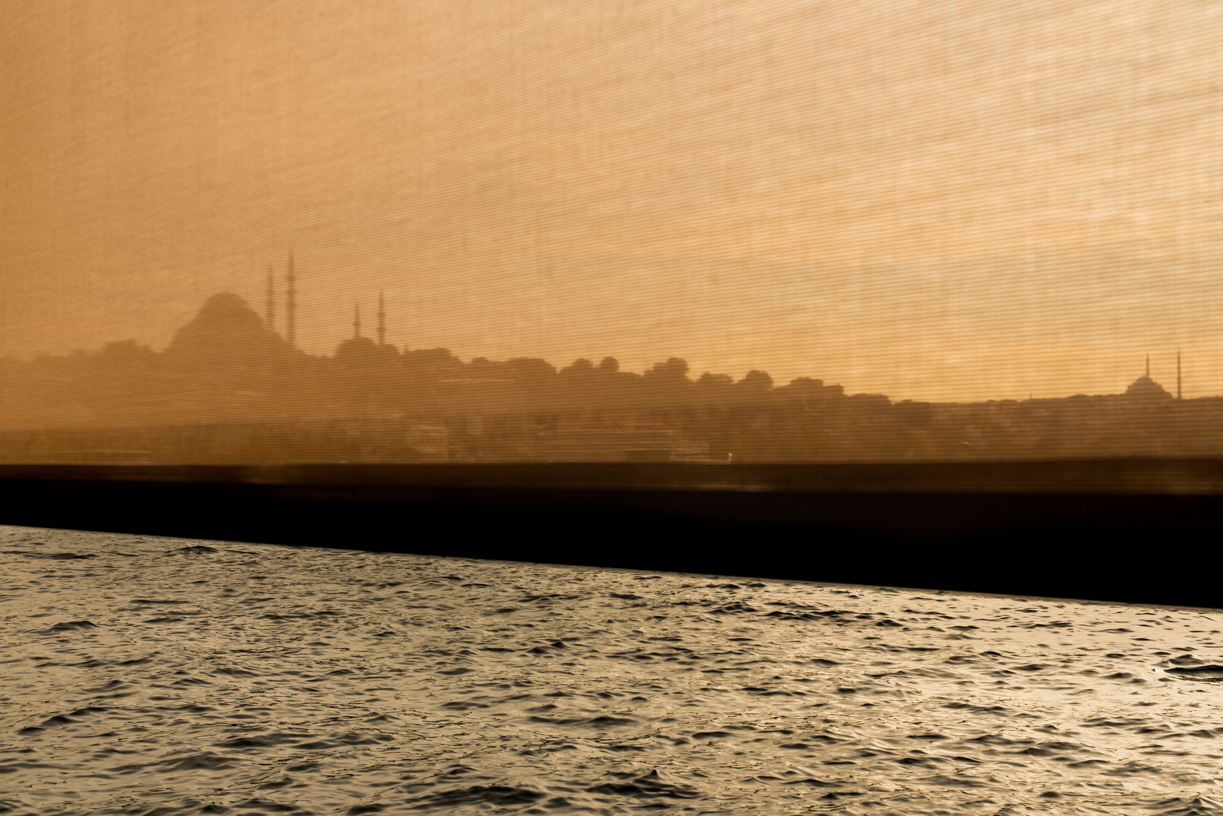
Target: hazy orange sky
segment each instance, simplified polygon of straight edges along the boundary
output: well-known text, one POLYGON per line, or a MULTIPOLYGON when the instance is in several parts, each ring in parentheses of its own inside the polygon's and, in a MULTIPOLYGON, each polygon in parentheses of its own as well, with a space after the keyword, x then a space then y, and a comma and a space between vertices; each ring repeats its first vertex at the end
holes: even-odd
POLYGON ((463 357, 541 356, 556 364, 611 355, 632 371, 674 355, 688 359, 694 373, 767 370, 779 384, 804 374, 899 399, 975 399, 1118 392, 1140 373, 1148 349, 1155 378, 1173 385, 1176 348, 1185 349, 1185 396, 1223 393, 1223 261, 1219 34, 1223 4, 1201 0, 867 0, 863 2, 475 0, 266 0, 248 3, 51 0, 13 6, 0 33, 3 196, 0 354, 61 353, 130 337, 160 350, 211 294, 230 289, 262 312, 267 269, 274 265, 280 302, 289 249, 299 272, 298 345, 325 354, 350 334, 354 302, 369 330, 379 291, 386 291, 389 342, 412 348, 446 346, 463 357))

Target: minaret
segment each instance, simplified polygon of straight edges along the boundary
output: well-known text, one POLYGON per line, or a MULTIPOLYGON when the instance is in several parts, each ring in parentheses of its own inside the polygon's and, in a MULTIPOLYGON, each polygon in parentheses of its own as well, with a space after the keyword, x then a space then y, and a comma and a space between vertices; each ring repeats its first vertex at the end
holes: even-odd
POLYGON ((1177 400, 1182 401, 1182 388, 1181 365, 1181 353, 1178 349, 1177 362, 1177 400))
POLYGON ((380 292, 378 318, 378 342, 379 346, 385 345, 385 322, 384 299, 383 293, 380 292))
POLYGON ((268 270, 267 287, 266 318, 266 323, 269 329, 274 329, 274 292, 273 271, 270 265, 268 270))
POLYGON ((1145 375, 1148 379, 1150 377, 1149 354, 1149 352, 1146 357, 1146 368, 1145 375))
POLYGON ((295 345, 295 315, 296 309, 295 272, 292 252, 290 251, 288 263, 288 274, 287 278, 288 286, 286 304, 287 334, 287 341, 291 346, 295 345))
POLYGON ((355 306, 354 335, 354 339, 359 339, 361 336, 361 326, 359 304, 355 306))

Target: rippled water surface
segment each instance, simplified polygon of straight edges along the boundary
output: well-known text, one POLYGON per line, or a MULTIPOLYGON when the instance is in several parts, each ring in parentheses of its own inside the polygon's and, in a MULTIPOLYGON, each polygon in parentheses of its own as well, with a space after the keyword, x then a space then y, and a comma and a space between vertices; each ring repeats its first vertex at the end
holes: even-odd
POLYGON ((1223 613, 727 578, 0 527, 0 814, 609 813, 664 809, 692 813, 1005 814, 1044 813, 1221 814, 1223 613))

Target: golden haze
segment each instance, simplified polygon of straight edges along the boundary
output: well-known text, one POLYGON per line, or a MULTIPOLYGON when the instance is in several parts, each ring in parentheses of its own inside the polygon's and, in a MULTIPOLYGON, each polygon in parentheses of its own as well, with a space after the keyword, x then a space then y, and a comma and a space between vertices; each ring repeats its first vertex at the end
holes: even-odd
POLYGON ((268 266, 275 265, 281 297, 286 253, 294 249, 300 276, 298 344, 311 353, 331 353, 349 331, 354 301, 371 310, 386 291, 390 342, 415 348, 445 346, 463 357, 541 356, 557 364, 612 354, 633 370, 679 355, 698 373, 766 370, 779 382, 806 375, 899 399, 959 400, 1117 392, 1136 375, 1146 350, 1155 353, 1153 376, 1168 382, 1177 346, 1186 349, 1186 396, 1219 393, 1223 377, 1223 310, 1214 307, 1221 258, 1218 147, 1223 130, 1217 52, 1220 6, 1211 2, 882 0, 854 4, 716 0, 652 2, 425 3, 418 0, 89 4, 64 0, 12 10, 0 38, 7 80, 0 92, 4 124, 1 355, 60 353, 129 337, 161 349, 211 294, 229 289, 260 305, 268 266))

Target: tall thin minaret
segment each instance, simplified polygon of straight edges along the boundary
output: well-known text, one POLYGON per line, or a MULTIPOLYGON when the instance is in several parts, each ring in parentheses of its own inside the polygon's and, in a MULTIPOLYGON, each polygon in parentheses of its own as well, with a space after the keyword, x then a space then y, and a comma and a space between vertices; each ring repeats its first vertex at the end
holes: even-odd
POLYGON ((355 305, 354 334, 354 339, 359 339, 361 336, 361 326, 359 304, 355 305))
POLYGON ((1149 379, 1150 375, 1149 352, 1146 356, 1146 367, 1145 376, 1149 379))
POLYGON ((266 323, 269 329, 274 329, 274 289, 273 270, 270 265, 268 270, 267 287, 266 314, 266 323))
POLYGON ((378 318, 378 342, 379 346, 385 345, 385 324, 384 295, 380 291, 378 318))
POLYGON ((288 274, 287 279, 288 283, 286 305, 287 335, 286 339, 291 346, 295 345, 295 327, 296 295, 295 284, 296 278, 292 251, 290 251, 288 262, 288 274))
POLYGON ((1177 363, 1177 399, 1178 401, 1182 400, 1182 388, 1181 365, 1181 353, 1178 348, 1177 363))

